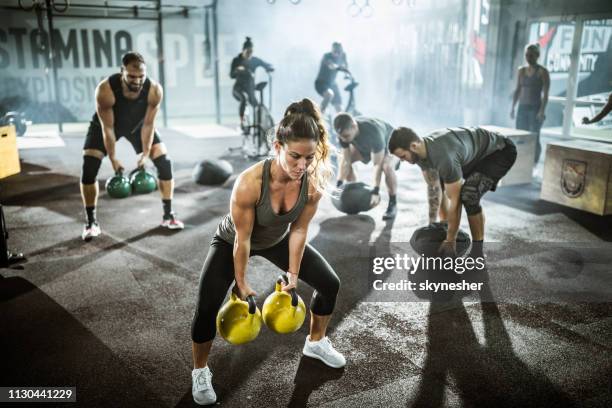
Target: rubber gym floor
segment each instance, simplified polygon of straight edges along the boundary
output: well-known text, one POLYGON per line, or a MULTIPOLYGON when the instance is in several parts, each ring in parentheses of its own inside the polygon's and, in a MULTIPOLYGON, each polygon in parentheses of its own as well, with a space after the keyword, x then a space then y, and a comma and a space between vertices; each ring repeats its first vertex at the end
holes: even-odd
MULTIPOLYGON (((160 229, 162 205, 158 193, 119 200, 109 199, 102 186, 112 171, 106 160, 100 172, 101 194, 97 211, 104 235, 88 244, 80 240, 83 218, 78 184, 81 165, 82 131, 62 134, 66 147, 21 151, 22 173, 0 181, 0 197, 10 230, 9 248, 26 253, 28 262, 17 268, 0 270, 1 385, 76 386, 78 403, 65 406, 108 407, 192 407, 190 327, 200 270, 219 219, 227 212, 233 178, 221 187, 203 187, 192 182, 190 173, 197 160, 226 156, 226 148, 241 144, 237 137, 194 138, 172 129, 160 130, 174 163, 176 182, 174 205, 187 228, 177 233, 160 229)), ((321 406, 326 407, 425 407, 460 406, 475 407, 612 406, 612 305, 604 302, 553 302, 504 299, 483 303, 474 295, 445 302, 423 300, 409 294, 387 302, 368 288, 368 271, 354 265, 369 243, 380 251, 392 253, 392 243, 408 241, 413 231, 428 222, 425 186, 417 169, 404 164, 399 171, 399 214, 394 222, 384 223, 381 218, 386 202, 364 215, 346 216, 336 210, 325 196, 310 229, 310 243, 326 257, 343 282, 328 335, 349 364, 338 371, 301 355, 308 322, 295 334, 281 336, 264 329, 254 342, 237 348, 216 337, 209 363, 220 405, 231 407, 321 406)), ((528 256, 509 255, 504 247, 531 248, 533 242, 573 242, 606 243, 612 239, 611 220, 539 201, 539 184, 504 187, 486 197, 487 239, 501 244, 488 252, 497 261, 490 271, 492 288, 515 287, 530 279, 540 285, 578 275, 580 266, 572 262, 546 266, 534 248, 528 256)), ((261 306, 280 271, 263 259, 252 258, 247 276, 261 306)), ((587 280, 585 290, 600 294, 612 287, 609 273, 587 280)), ((137 162, 127 141, 120 141, 118 154, 128 169, 137 162)), ((237 173, 250 164, 237 156, 228 156, 237 173)), ((307 304, 313 291, 302 283, 298 291, 307 304)), ((371 168, 359 167, 363 179, 371 180, 371 168)))

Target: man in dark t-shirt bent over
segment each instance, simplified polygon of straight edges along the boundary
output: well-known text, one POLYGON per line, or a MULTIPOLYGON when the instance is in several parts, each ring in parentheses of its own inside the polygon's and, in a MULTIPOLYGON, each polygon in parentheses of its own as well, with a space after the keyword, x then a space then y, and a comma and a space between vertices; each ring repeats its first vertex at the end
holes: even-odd
POLYGON ((356 181, 357 178, 353 168, 353 163, 359 161, 367 165, 371 160, 374 166, 374 176, 372 200, 369 206, 374 207, 380 202, 379 189, 383 173, 389 197, 389 201, 387 209, 383 216, 383 220, 392 220, 396 214, 396 198, 397 180, 395 172, 395 166, 398 162, 392 158, 387 149, 387 144, 393 128, 390 124, 380 119, 360 116, 354 117, 346 112, 337 114, 333 121, 334 129, 338 136, 342 152, 339 163, 338 188, 346 181, 356 181))
POLYGON ((514 143, 506 137, 479 127, 471 128, 451 128, 438 130, 421 139, 412 129, 401 127, 393 131, 389 140, 389 151, 402 160, 419 166, 428 185, 429 217, 430 223, 435 222, 439 213, 441 220, 449 222, 447 236, 440 249, 442 253, 451 255, 456 252, 456 239, 461 217, 461 207, 465 207, 470 227, 473 243, 470 257, 483 257, 484 217, 480 201, 483 195, 488 191, 495 191, 498 182, 510 169, 516 160, 517 152, 514 143))

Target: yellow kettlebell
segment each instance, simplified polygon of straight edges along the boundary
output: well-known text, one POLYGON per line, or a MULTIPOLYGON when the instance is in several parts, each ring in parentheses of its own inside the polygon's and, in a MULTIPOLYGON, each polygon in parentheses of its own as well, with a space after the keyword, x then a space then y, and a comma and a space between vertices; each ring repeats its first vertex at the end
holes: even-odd
POLYGON ((217 316, 216 322, 217 330, 224 339, 230 343, 235 345, 239 345, 247 343, 255 339, 258 335, 260 331, 262 322, 261 311, 257 307, 254 296, 248 296, 246 302, 238 298, 234 292, 232 292, 229 300, 220 310, 217 316))
POLYGON ((305 319, 306 313, 306 308, 304 303, 293 288, 288 292, 282 290, 281 281, 287 283, 286 277, 281 275, 278 279, 275 286, 275 291, 267 297, 262 308, 262 314, 264 322, 268 328, 277 333, 284 334, 295 332, 301 327, 305 319))

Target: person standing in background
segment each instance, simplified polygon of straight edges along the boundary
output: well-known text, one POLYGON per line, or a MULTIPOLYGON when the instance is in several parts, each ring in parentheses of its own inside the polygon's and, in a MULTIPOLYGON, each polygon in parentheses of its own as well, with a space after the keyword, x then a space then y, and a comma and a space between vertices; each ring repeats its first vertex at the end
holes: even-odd
POLYGON ((537 63, 540 53, 539 43, 529 44, 525 49, 525 58, 527 65, 519 68, 516 86, 513 96, 512 108, 510 116, 513 120, 516 115, 516 128, 529 131, 536 134, 536 144, 535 163, 537 163, 541 154, 540 137, 540 131, 542 124, 545 119, 545 111, 548 99, 550 84, 550 78, 548 70, 537 63), (518 111, 515 116, 515 106, 518 101, 518 111))

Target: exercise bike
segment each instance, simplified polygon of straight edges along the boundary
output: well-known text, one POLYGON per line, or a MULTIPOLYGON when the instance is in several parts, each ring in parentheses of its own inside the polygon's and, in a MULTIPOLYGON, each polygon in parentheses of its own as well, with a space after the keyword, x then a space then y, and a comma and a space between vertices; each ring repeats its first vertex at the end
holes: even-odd
POLYGON ((348 85, 345 86, 344 90, 350 95, 345 108, 344 111, 354 116, 359 116, 362 114, 357 110, 356 106, 355 89, 360 85, 354 78, 352 74, 348 69, 344 68, 337 69, 345 74, 344 79, 349 81, 348 85))
POLYGON ((268 97, 269 103, 271 106, 272 94, 272 78, 271 71, 267 71, 268 81, 264 81, 260 82, 255 85, 255 91, 258 96, 257 104, 254 108, 251 106, 247 107, 251 113, 245 112, 245 121, 247 124, 241 127, 243 134, 242 145, 239 147, 229 148, 230 152, 241 151, 245 158, 256 160, 268 156, 271 148, 270 141, 268 137, 269 132, 274 128, 275 124, 269 109, 264 103, 264 90, 269 84, 269 93, 268 97))

